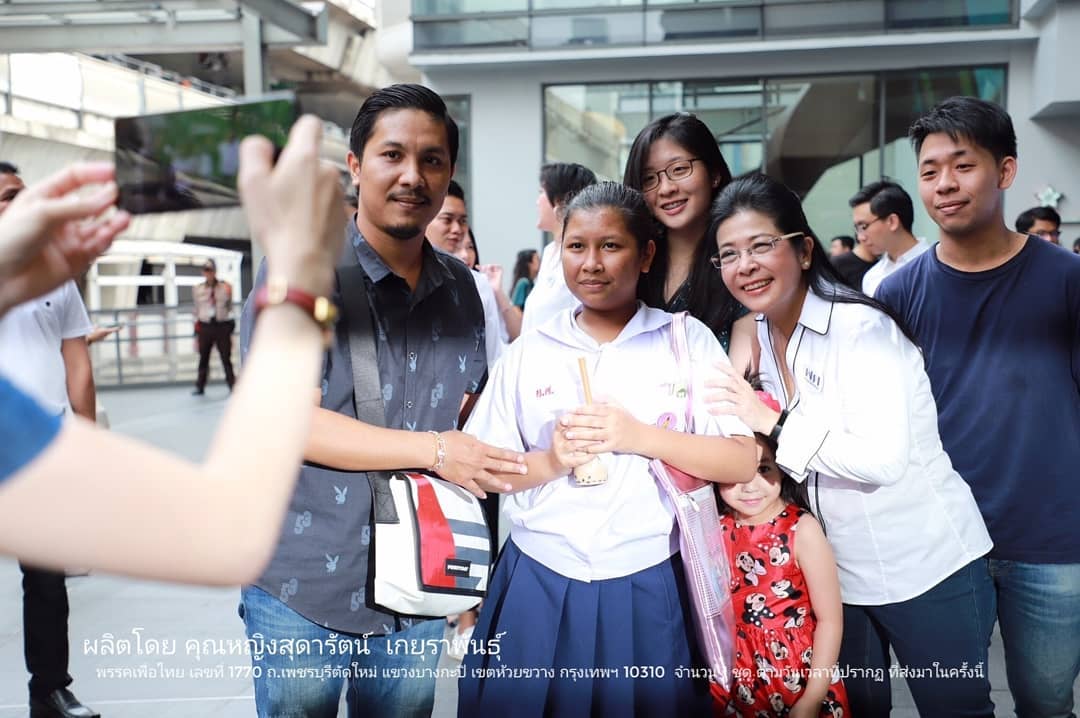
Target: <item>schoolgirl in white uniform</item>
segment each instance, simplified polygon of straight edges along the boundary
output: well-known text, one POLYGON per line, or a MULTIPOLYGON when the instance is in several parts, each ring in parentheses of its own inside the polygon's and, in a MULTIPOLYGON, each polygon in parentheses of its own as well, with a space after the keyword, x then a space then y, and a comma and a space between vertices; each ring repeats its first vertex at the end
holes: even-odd
MULTIPOLYGON (((499 655, 468 654, 459 688, 459 716, 604 716, 709 715, 710 702, 707 684, 686 676, 696 660, 671 509, 648 468, 650 458, 659 458, 689 473, 724 484, 745 481, 754 474, 755 448, 748 429, 737 418, 709 416, 699 398, 705 386, 694 377, 691 395, 696 434, 683 433, 687 396, 671 347, 672 315, 637 302, 636 288, 655 251, 648 208, 639 192, 614 182, 584 188, 569 205, 563 227, 563 268, 568 285, 582 307, 564 311, 510 346, 479 399, 465 430, 495 445, 527 451, 527 476, 501 476, 515 487, 503 504, 512 531, 497 565, 474 637, 483 646, 498 638, 499 655), (598 456, 609 477, 601 485, 579 486, 570 472, 598 456), (596 402, 586 405, 578 363, 584 356, 596 402)), ((686 329, 694 367, 728 360, 711 330, 690 317, 686 329)))

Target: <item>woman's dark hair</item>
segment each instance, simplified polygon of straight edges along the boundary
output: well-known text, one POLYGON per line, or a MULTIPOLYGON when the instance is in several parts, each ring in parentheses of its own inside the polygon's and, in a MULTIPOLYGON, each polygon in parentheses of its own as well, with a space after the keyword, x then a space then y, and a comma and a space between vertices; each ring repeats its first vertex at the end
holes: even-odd
MULTIPOLYGON (((798 233, 813 239, 810 267, 804 271, 810 291, 829 302, 860 304, 871 307, 887 315, 913 344, 919 346, 908 325, 893 310, 880 302, 846 286, 808 223, 798 196, 783 184, 763 174, 756 173, 733 181, 718 195, 712 206, 709 236, 715 239, 720 225, 739 211, 755 211, 770 218, 781 234, 798 233)), ((798 236, 788 240, 797 251, 803 246, 803 237, 798 236)))
POLYGON ((523 278, 531 280, 529 269, 533 257, 537 255, 537 250, 531 249, 518 251, 513 272, 513 278, 511 286, 515 286, 519 280, 523 278))
POLYGON ((459 142, 459 133, 457 125, 450 115, 445 103, 439 95, 430 89, 421 85, 404 83, 391 85, 377 90, 365 99, 354 120, 350 134, 350 151, 360 159, 367 142, 373 133, 378 118, 383 112, 404 109, 420 110, 426 112, 445 125, 451 165, 456 165, 459 142))
POLYGON ((474 255, 474 266, 470 267, 470 269, 475 269, 480 265, 480 261, 479 256, 478 247, 475 236, 471 227, 468 230, 468 236, 470 241, 472 242, 474 255))
POLYGON ((585 187, 596 183, 597 179, 594 173, 588 168, 576 163, 550 163, 542 166, 540 173, 540 184, 550 204, 554 207, 561 205, 566 206, 574 196, 585 187))
MULTIPOLYGON (((711 131, 700 119, 689 113, 677 113, 658 118, 645 127, 636 137, 630 150, 623 178, 624 184, 640 191, 643 185, 645 168, 652 145, 661 138, 668 138, 702 161, 717 185, 713 192, 713 197, 732 180, 731 172, 711 131)), ((687 308, 690 314, 703 322, 716 334, 730 330, 740 308, 709 261, 712 252, 710 238, 707 234, 700 240, 688 275, 689 291, 687 308)), ((666 229, 658 220, 654 220, 657 227, 657 252, 650 272, 642 276, 639 286, 639 296, 648 306, 666 308, 665 285, 670 265, 666 229)))
POLYGON ((652 215, 641 192, 617 182, 601 182, 586 187, 576 194, 567 207, 563 221, 562 234, 564 235, 571 218, 576 212, 603 209, 613 209, 621 215, 627 231, 635 238, 639 252, 644 250, 650 240, 656 239, 652 215))

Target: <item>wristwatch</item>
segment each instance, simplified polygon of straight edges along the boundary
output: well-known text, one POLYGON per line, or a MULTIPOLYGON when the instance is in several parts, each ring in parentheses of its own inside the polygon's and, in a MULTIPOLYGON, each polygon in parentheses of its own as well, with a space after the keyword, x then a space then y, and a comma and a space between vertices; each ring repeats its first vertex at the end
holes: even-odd
POLYGON ((288 303, 301 308, 306 314, 310 315, 319 326, 327 331, 331 330, 338 317, 338 309, 326 296, 316 296, 304 290, 289 286, 288 281, 283 277, 270 277, 265 285, 255 293, 255 308, 257 313, 267 307, 288 303))
POLYGON ((782 409, 779 417, 769 435, 770 440, 776 443, 779 439, 781 433, 785 422, 789 414, 788 410, 782 409))

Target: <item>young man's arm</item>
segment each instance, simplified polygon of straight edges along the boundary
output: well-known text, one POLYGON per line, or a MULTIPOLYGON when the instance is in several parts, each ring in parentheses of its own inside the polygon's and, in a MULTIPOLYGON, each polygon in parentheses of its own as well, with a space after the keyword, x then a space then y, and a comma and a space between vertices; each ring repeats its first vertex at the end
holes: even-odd
POLYGON ((67 392, 70 404, 74 413, 91 421, 96 421, 96 393, 87 341, 85 335, 62 340, 61 351, 65 368, 67 392))
MULTIPOLYGON (((366 471, 433 467, 437 459, 439 443, 433 433, 392 429, 370 425, 328 409, 315 408, 304 460, 341 470, 366 471)), ((521 453, 493 447, 459 431, 439 432, 445 452, 444 464, 438 471, 439 476, 462 487, 483 498, 485 491, 506 492, 511 487, 493 474, 500 473, 518 475, 525 473, 526 466, 521 453)))

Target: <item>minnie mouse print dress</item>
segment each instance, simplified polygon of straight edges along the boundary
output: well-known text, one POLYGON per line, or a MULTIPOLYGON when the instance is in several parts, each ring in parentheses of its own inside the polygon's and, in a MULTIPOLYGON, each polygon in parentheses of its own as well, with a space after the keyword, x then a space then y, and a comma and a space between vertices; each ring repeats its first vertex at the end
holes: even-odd
MULTIPOLYGON (((718 715, 769 718, 786 716, 805 688, 811 664, 816 623, 804 576, 794 560, 796 524, 805 511, 791 503, 771 521, 756 525, 743 525, 729 515, 721 516, 721 530, 731 567, 731 588, 736 630, 734 672, 731 694, 718 701, 718 715)), ((838 676, 834 675, 819 716, 850 717, 846 692, 838 676)))

